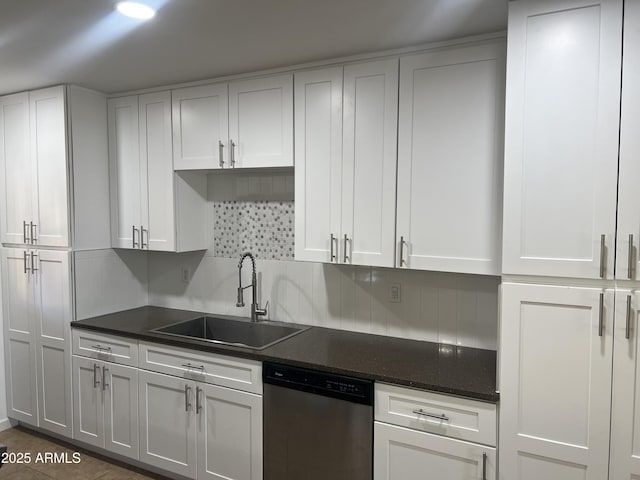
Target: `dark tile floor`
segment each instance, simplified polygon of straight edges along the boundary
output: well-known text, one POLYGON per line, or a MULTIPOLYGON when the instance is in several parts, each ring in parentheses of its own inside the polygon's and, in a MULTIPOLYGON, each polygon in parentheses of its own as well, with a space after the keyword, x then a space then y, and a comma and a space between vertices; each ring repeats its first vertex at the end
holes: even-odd
POLYGON ((16 427, 0 433, 0 443, 7 445, 9 452, 31 453, 31 463, 27 465, 5 464, 0 468, 0 479, 7 480, 143 480, 165 480, 165 478, 124 464, 78 448, 66 443, 20 427, 16 427), (57 464, 35 463, 36 454, 46 452, 67 453, 70 460, 74 452, 80 452, 80 462, 76 464, 57 464))

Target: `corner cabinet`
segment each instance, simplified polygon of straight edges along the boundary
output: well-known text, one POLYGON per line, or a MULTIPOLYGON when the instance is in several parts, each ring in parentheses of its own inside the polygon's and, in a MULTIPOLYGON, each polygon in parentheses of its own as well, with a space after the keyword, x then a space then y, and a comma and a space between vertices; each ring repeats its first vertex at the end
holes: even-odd
POLYGON ((71 366, 69 350, 71 313, 71 272, 69 258, 72 253, 61 251, 35 250, 4 248, 2 252, 2 280, 4 304, 4 331, 6 352, 8 417, 72 438, 71 366))
POLYGON ((296 260, 393 267, 394 259, 394 228, 395 220, 398 60, 392 59, 296 73, 295 78, 296 113, 296 169, 295 173, 296 215, 296 260))
POLYGON ((173 102, 173 126, 174 170, 213 170, 236 168, 293 167, 293 78, 290 74, 229 82, 172 90, 173 102))
POLYGON ((0 97, 0 187, 2 191, 2 200, 0 210, 0 235, 2 243, 63 247, 70 246, 70 232, 67 173, 67 136, 65 87, 61 86, 0 97))
MULTIPOLYGON (((583 0, 560 0, 554 1, 509 1, 509 44, 506 107, 505 173, 503 263, 503 274, 541 275, 561 277, 613 279, 615 254, 616 210, 622 44, 622 0, 587 1, 583 0)), ((634 229, 627 228, 629 215, 624 215, 621 243, 626 247, 628 234, 637 233, 639 216, 630 211, 634 229)), ((623 206, 632 194, 624 184, 634 176, 629 170, 628 180, 621 176, 621 207, 637 210, 637 201, 623 206)), ((621 172, 637 161, 621 159, 621 172)), ((634 141, 626 136, 623 131, 624 147, 631 147, 634 141)), ((632 66, 626 73, 631 80, 634 75, 632 66)), ((635 43, 628 51, 634 56, 635 43)), ((637 83, 627 87, 637 91, 637 83)), ((626 2, 632 11, 634 2, 626 2)))
POLYGON ((207 249, 206 224, 202 220, 206 215, 206 177, 187 173, 173 174, 171 98, 170 91, 149 94, 111 99, 108 103, 110 183, 111 187, 111 225, 112 247, 120 248, 180 252, 207 249))

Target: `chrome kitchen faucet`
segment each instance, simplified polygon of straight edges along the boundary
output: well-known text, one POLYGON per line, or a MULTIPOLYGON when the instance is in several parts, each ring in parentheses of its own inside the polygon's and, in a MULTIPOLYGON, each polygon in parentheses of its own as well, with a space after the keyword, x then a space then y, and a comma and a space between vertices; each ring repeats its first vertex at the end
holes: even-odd
POLYGON ((243 296, 243 290, 250 287, 252 288, 251 320, 253 322, 257 322, 259 316, 267 316, 268 301, 266 304, 264 309, 260 308, 257 299, 257 285, 256 264, 254 255, 250 252, 244 252, 241 256, 238 266, 238 278, 239 282, 237 292, 237 300, 236 307, 245 307, 243 296), (242 268, 244 259, 248 257, 251 259, 252 265, 252 279, 251 284, 243 287, 242 284, 242 268))

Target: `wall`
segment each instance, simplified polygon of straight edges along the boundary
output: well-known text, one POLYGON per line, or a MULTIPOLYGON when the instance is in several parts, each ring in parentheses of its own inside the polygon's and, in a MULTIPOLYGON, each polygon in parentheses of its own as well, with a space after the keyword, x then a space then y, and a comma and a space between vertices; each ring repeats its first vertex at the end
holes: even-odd
POLYGON ((143 306, 148 304, 147 265, 147 252, 105 249, 101 250, 78 251, 74 253, 75 292, 76 320, 143 306))
MULTIPOLYGON (((275 320, 482 348, 495 350, 497 341, 498 290, 500 279, 495 277, 364 267, 343 266, 282 260, 286 255, 275 255, 281 260, 273 260, 273 252, 261 252, 257 263, 259 275, 259 296, 262 305, 269 300, 269 318, 275 320), (389 290, 392 284, 401 284, 401 303, 391 303, 389 290)), ((221 239, 219 228, 220 202, 272 201, 286 205, 293 199, 293 179, 290 171, 279 174, 238 173, 210 174, 208 181, 210 212, 208 221, 211 231, 212 245, 208 251, 180 254, 150 252, 148 261, 149 303, 160 306, 242 316, 249 316, 249 307, 236 308, 236 300, 238 252, 215 245, 213 239, 221 239), (184 269, 189 271, 190 281, 184 282, 182 273, 184 269)), ((243 239, 243 232, 237 229, 228 234, 243 239)), ((250 282, 247 262, 243 284, 250 282)), ((245 303, 250 304, 250 293, 246 290, 245 303)), ((255 251, 259 245, 249 245, 255 251)))

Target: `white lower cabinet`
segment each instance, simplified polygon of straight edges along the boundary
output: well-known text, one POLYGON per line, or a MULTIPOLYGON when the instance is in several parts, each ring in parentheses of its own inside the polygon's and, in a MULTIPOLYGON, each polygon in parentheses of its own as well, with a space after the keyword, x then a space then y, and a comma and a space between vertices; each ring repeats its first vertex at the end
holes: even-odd
POLYGON ((139 456, 138 421, 138 370, 135 368, 74 355, 72 360, 74 393, 74 439, 137 460, 139 456))
POLYGON ((374 480, 421 480, 427 477, 451 480, 496 480, 497 463, 496 458, 496 405, 479 401, 459 398, 421 390, 376 383, 375 388, 374 454, 374 480))
MULTIPOLYGON (((140 460, 176 474, 199 479, 262 480, 262 396, 256 394, 193 380, 193 378, 208 379, 206 367, 202 368, 185 372, 184 377, 180 377, 142 370, 139 373, 139 401, 141 449, 140 460)), ((153 346, 145 344, 142 350, 143 363, 153 346)), ((176 350, 176 356, 184 354, 182 350, 176 350)), ((168 352, 167 346, 162 351, 168 352)))
MULTIPOLYGON (((504 283, 502 287, 500 385, 500 478, 506 480, 598 480, 631 478, 619 475, 608 477, 608 466, 612 380, 614 289, 518 284, 504 283)), ((633 422, 632 410, 626 406, 622 423, 633 422)))
POLYGON ((425 478, 434 478, 452 480, 496 480, 496 449, 480 445, 379 422, 374 423, 374 480, 421 480, 425 478))

